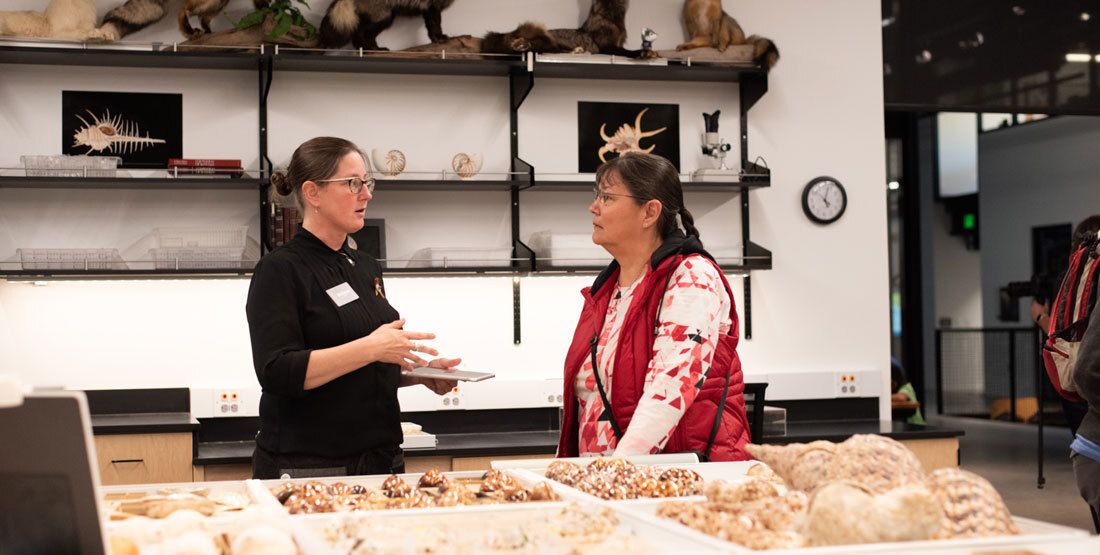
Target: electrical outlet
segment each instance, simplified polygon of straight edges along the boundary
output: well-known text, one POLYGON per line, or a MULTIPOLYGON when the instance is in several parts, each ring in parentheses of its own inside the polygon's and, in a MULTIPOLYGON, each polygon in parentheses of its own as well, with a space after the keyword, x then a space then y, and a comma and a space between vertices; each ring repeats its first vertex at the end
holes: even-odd
POLYGON ((546 405, 551 406, 561 406, 563 402, 563 396, 561 391, 547 390, 540 396, 539 401, 545 400, 546 405))
POLYGON ((464 394, 459 389, 456 385, 451 391, 443 395, 441 401, 441 408, 446 410, 459 409, 459 410, 467 408, 467 401, 464 394))
POLYGON ((872 392, 868 390, 867 384, 861 383, 857 378, 855 373, 847 372, 836 374, 836 397, 861 397, 873 396, 872 392))
POLYGON ((219 390, 214 392, 214 416, 235 416, 243 412, 243 402, 241 392, 236 390, 219 390))

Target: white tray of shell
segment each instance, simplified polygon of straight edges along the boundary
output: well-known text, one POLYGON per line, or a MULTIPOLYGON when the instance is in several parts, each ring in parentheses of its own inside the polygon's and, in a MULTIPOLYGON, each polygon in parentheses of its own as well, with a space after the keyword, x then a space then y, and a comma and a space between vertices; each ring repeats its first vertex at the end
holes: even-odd
POLYGON ((327 478, 255 481, 257 490, 254 495, 263 498, 262 503, 288 511, 295 517, 302 517, 356 511, 425 514, 483 512, 514 506, 564 506, 563 489, 555 487, 552 481, 516 472, 488 471, 500 476, 486 489, 486 474, 480 471, 430 472, 424 474, 378 475, 334 477, 327 478), (296 495, 304 500, 311 495, 307 489, 313 489, 324 501, 309 508, 290 497, 296 495), (470 492, 440 503, 447 489, 457 492, 470 492), (444 478, 450 487, 442 490, 436 484, 444 478), (420 502, 418 496, 433 502, 420 502), (287 491, 287 486, 292 486, 293 491, 287 491))
MULTIPOLYGON (((513 459, 491 461, 491 468, 500 470, 517 468, 529 470, 541 473, 545 471, 550 464, 559 461, 570 462, 581 465, 586 465, 597 457, 568 457, 566 458, 547 458, 513 459)), ((637 465, 680 465, 700 462, 698 458, 694 453, 676 453, 674 454, 640 455, 624 457, 620 457, 637 465)))
MULTIPOLYGON (((1015 550, 1027 545, 1044 545, 1048 542, 1073 540, 1088 537, 1087 531, 1020 517, 1012 517, 1022 534, 1018 535, 915 541, 810 547, 786 549, 753 550, 738 544, 719 539, 672 520, 657 516, 658 509, 662 503, 673 500, 663 499, 643 502, 625 503, 620 502, 617 507, 620 511, 659 521, 664 525, 675 527, 677 534, 695 541, 708 541, 721 547, 723 551, 738 553, 766 553, 770 555, 827 555, 889 553, 893 555, 908 554, 931 554, 941 555, 951 549, 958 549, 960 553, 973 554, 975 549, 994 547, 1011 547, 1015 550)), ((674 500, 694 503, 704 503, 696 498, 674 500)), ((1046 549, 1050 552, 1060 554, 1064 552, 1046 549)))
POLYGON ((711 538, 686 538, 675 529, 648 517, 628 513, 600 504, 571 503, 562 506, 528 505, 495 506, 492 510, 478 513, 414 514, 409 511, 390 511, 310 515, 302 520, 328 547, 331 553, 473 553, 498 552, 553 554, 562 553, 712 553, 724 546, 711 538))
POLYGON ((101 488, 102 504, 106 518, 110 520, 122 520, 138 516, 153 518, 164 518, 177 510, 188 509, 205 516, 216 516, 240 510, 262 500, 252 495, 244 483, 239 481, 212 482, 144 484, 105 486, 101 488))
POLYGON ((258 554, 287 555, 319 553, 320 541, 303 528, 297 531, 287 514, 276 508, 251 504, 240 510, 207 517, 191 509, 183 509, 172 512, 165 518, 152 518, 137 516, 123 520, 105 522, 103 527, 113 555, 145 553, 184 553, 201 555, 238 554, 258 554))

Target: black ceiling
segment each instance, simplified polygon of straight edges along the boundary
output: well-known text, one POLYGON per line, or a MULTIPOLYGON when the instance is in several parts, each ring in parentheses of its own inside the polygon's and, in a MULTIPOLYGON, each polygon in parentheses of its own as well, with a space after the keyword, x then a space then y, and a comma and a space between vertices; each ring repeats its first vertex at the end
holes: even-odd
POLYGON ((1026 112, 1100 114, 1100 28, 1100 0, 1027 0, 1011 1, 989 0, 882 0, 885 101, 888 109, 909 109, 943 111, 1026 112), (1067 54, 1087 55, 1087 62, 1067 62, 1067 54))

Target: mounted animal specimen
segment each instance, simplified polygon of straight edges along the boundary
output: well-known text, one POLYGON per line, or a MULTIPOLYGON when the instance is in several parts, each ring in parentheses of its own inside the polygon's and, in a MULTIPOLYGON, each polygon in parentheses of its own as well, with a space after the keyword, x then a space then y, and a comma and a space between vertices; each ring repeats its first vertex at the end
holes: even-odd
POLYGON ((141 136, 136 123, 124 120, 117 114, 113 119, 108 110, 101 120, 91 112, 87 111, 93 120, 90 124, 80 116, 75 116, 85 125, 74 133, 74 146, 82 146, 90 148, 88 153, 95 152, 128 153, 137 152, 155 144, 163 144, 166 140, 151 138, 148 134, 141 136))
POLYGON ((579 29, 547 29, 541 24, 527 21, 508 33, 487 33, 482 43, 482 51, 488 53, 513 54, 529 51, 543 53, 584 53, 620 55, 634 57, 643 56, 642 51, 627 50, 623 47, 627 36, 625 17, 630 0, 593 0, 588 15, 579 29))
POLYGON ((652 152, 656 145, 652 145, 644 150, 640 145, 640 140, 663 132, 668 127, 663 127, 654 131, 642 132, 641 127, 641 120, 644 114, 650 108, 644 108, 637 116, 636 121, 633 127, 628 124, 621 125, 614 135, 608 136, 605 132, 605 124, 601 124, 600 134, 606 144, 598 150, 598 155, 601 161, 606 162, 605 153, 612 152, 620 154, 632 151, 638 151, 646 153, 652 152))
POLYGON ((385 50, 377 45, 377 38, 380 33, 391 26, 397 16, 422 16, 431 42, 436 43, 449 39, 441 30, 442 12, 452 4, 455 0, 335 0, 328 8, 320 29, 320 37, 321 45, 326 48, 341 48, 350 41, 355 47, 370 50, 385 50))
POLYGON ((96 9, 92 0, 52 0, 42 12, 32 11, 0 11, 0 36, 72 39, 81 40, 103 38, 96 28, 96 9))
POLYGON ((731 45, 749 44, 753 46, 753 60, 769 71, 779 60, 779 51, 770 39, 753 35, 746 38, 744 32, 736 20, 722 9, 721 0, 685 0, 683 14, 684 21, 690 41, 676 46, 679 51, 707 47, 712 47, 723 53, 731 45))
MULTIPOLYGON (((167 6, 170 0, 127 0, 125 3, 110 10, 104 17, 102 25, 97 30, 105 40, 117 40, 163 19, 167 12, 167 6)), ((210 22, 227 4, 229 0, 184 0, 179 10, 178 17, 181 33, 189 39, 193 39, 205 33, 211 33, 210 22), (203 32, 191 28, 189 18, 193 16, 199 17, 203 32)), ((252 0, 257 9, 268 6, 269 0, 252 0)))

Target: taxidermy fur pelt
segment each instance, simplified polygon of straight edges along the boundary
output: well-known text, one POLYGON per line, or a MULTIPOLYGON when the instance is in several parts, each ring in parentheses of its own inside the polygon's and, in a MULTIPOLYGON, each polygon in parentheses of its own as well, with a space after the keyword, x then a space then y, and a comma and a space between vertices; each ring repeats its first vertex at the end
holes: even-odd
POLYGON ((102 38, 96 29, 96 10, 93 0, 51 0, 42 12, 32 11, 0 11, 0 36, 52 38, 85 40, 102 38))
MULTIPOLYGON (((107 40, 117 40, 161 20, 167 13, 168 4, 172 0, 127 0, 125 3, 108 11, 98 31, 107 40)), ((211 33, 210 21, 225 8, 230 0, 183 0, 178 15, 178 21, 181 33, 189 39, 194 39, 206 33, 211 33), (202 31, 192 28, 188 19, 193 16, 200 18, 202 31)), ((268 0, 253 0, 254 6, 258 9, 268 5, 268 0)))
POLYGON ((677 50, 685 50, 706 47, 714 47, 720 52, 724 52, 731 45, 749 44, 753 46, 753 60, 769 70, 775 65, 779 58, 779 51, 771 40, 754 35, 747 37, 736 20, 722 9, 721 0, 685 0, 683 13, 684 21, 690 41, 677 46, 677 50))
POLYGON ((335 0, 329 7, 323 20, 319 32, 321 45, 326 48, 341 48, 350 41, 355 47, 370 50, 381 50, 377 43, 377 37, 381 32, 390 27, 397 16, 422 16, 431 42, 436 43, 445 41, 448 37, 441 31, 442 12, 452 4, 455 0, 335 0))
POLYGON ((625 18, 630 0, 593 0, 586 19, 579 29, 547 29, 539 23, 525 22, 511 32, 505 33, 490 32, 484 38, 482 45, 483 52, 491 53, 512 54, 530 51, 541 53, 585 53, 622 55, 636 57, 640 52, 623 49, 627 37, 625 18))

